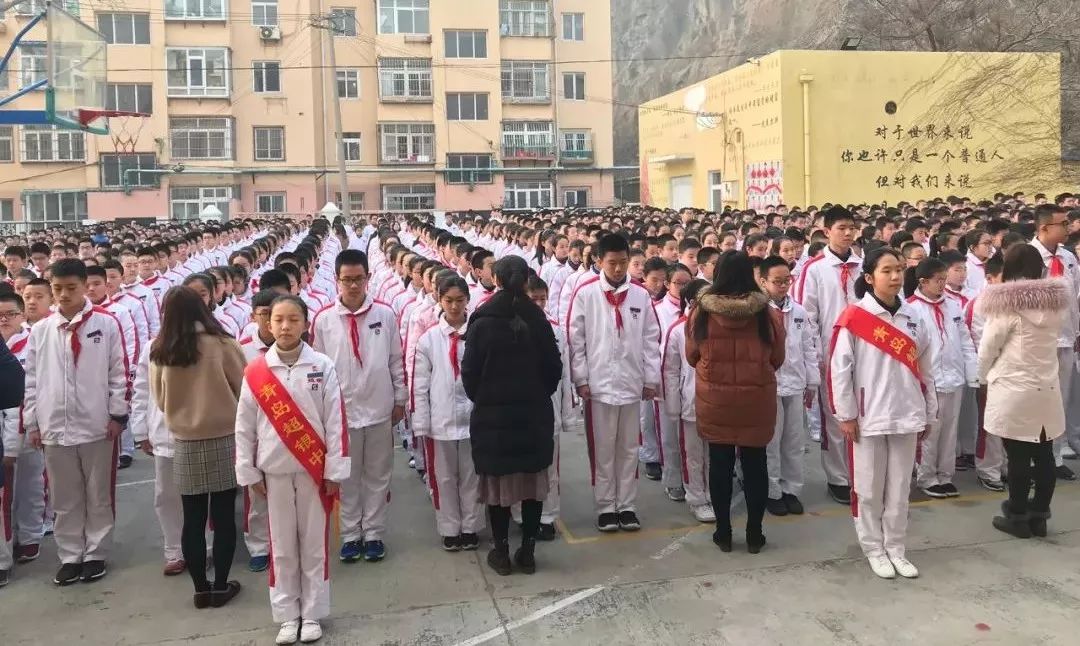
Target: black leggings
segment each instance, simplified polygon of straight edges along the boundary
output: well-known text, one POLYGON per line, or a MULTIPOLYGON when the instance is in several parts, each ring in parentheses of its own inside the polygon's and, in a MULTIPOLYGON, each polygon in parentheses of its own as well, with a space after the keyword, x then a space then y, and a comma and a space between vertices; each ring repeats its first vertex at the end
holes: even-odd
POLYGON ((1046 441, 1043 433, 1041 442, 1020 441, 1003 438, 1003 444, 1007 455, 1009 502, 1010 511, 1014 514, 1021 515, 1030 512, 1044 513, 1049 511, 1052 498, 1056 484, 1056 475, 1052 441, 1046 441), (1032 483, 1034 483, 1034 496, 1029 506, 1028 498, 1032 483))
MULTIPOLYGON (((730 513, 736 452, 735 445, 709 443, 709 465, 710 493, 715 516, 717 534, 730 535, 731 531, 730 513)), ((768 481, 766 451, 765 447, 738 447, 738 453, 742 468, 743 484, 747 508, 746 534, 760 534, 768 492, 768 481)))
POLYGON ((182 495, 183 521, 181 549, 197 593, 211 590, 206 574, 206 546, 205 533, 208 517, 213 521, 213 557, 215 572, 214 590, 225 590, 236 546, 235 500, 237 489, 232 489, 206 494, 182 495))
MULTIPOLYGON (((528 499, 521 502, 523 541, 535 541, 538 534, 543 505, 542 501, 528 499)), ((508 543, 509 527, 511 516, 511 507, 506 507, 489 505, 487 508, 494 541, 497 548, 508 543)))

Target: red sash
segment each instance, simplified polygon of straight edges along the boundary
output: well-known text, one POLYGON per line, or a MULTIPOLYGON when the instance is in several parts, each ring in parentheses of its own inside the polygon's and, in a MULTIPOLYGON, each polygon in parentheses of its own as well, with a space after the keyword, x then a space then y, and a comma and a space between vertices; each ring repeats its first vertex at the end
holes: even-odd
POLYGON ((326 494, 323 485, 324 464, 326 456, 326 446, 284 386, 273 374, 266 361, 265 355, 259 355, 246 369, 245 378, 260 408, 277 433, 281 441, 306 470, 315 482, 325 510, 329 513, 332 509, 334 497, 326 494))
MULTIPOLYGON (((861 340, 878 349, 883 353, 899 362, 909 369, 919 383, 922 384, 921 373, 918 363, 918 352, 916 344, 909 336, 886 321, 855 305, 849 305, 842 313, 834 327, 832 346, 835 345, 836 335, 840 328, 844 328, 861 340)), ((830 357, 833 352, 830 347, 830 357)))

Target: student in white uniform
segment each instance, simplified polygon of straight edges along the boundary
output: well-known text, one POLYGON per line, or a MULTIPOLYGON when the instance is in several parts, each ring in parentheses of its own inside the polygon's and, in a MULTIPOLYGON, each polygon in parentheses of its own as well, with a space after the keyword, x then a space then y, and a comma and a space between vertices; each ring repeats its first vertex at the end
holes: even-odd
POLYGON ((843 311, 831 335, 827 377, 832 411, 847 442, 852 485, 851 506, 857 538, 873 572, 881 578, 918 577, 918 570, 906 557, 909 491, 919 434, 926 433, 937 414, 933 370, 936 347, 922 317, 900 297, 905 264, 899 254, 891 248, 878 248, 867 254, 856 290, 860 300, 843 311))
POLYGON ((769 297, 769 305, 780 313, 786 333, 785 361, 777 373, 777 416, 774 434, 766 449, 769 478, 769 491, 765 508, 774 515, 801 514, 805 511, 800 498, 804 483, 804 454, 807 438, 805 425, 806 411, 812 403, 820 384, 820 364, 814 332, 811 328, 805 309, 789 297, 792 279, 788 262, 782 256, 769 256, 759 266, 759 285, 769 297))
MULTIPOLYGON (((679 455, 679 415, 669 413, 659 400, 653 403, 656 414, 655 418, 659 425, 661 444, 660 453, 662 460, 662 483, 668 498, 676 502, 683 502, 686 498, 681 460, 675 458, 679 455)), ((679 262, 668 266, 665 275, 665 293, 661 299, 653 303, 661 331, 661 354, 671 324, 683 315, 681 295, 682 289, 693 279, 693 272, 685 265, 679 262)))
POLYGON ((298 297, 282 296, 275 300, 271 312, 271 326, 276 345, 247 367, 238 407, 236 425, 236 472, 238 485, 252 487, 256 494, 267 497, 271 541, 270 596, 273 620, 281 625, 275 643, 316 642, 322 635, 320 620, 329 615, 330 599, 328 546, 331 509, 341 484, 350 474, 349 442, 339 383, 333 361, 301 341, 309 325, 306 307, 298 297))
POLYGON ((568 336, 570 340, 571 375, 579 396, 584 400, 586 433, 589 441, 595 504, 598 515, 597 527, 602 532, 639 530, 640 522, 636 514, 637 468, 640 431, 640 402, 655 399, 660 385, 660 329, 648 291, 631 283, 628 274, 629 244, 618 234, 607 234, 597 242, 596 255, 600 262, 600 274, 579 282, 568 311, 568 336))
POLYGON ((688 363, 685 352, 686 324, 686 314, 694 304, 698 293, 710 284, 705 279, 695 279, 683 286, 680 298, 680 316, 668 325, 664 337, 665 341, 662 356, 662 375, 663 403, 666 415, 677 420, 678 458, 686 503, 695 519, 703 523, 715 523, 715 514, 712 506, 709 483, 708 443, 698 435, 696 424, 696 371, 688 363))
POLYGON ((114 489, 118 447, 117 441, 128 420, 128 371, 120 323, 108 312, 94 308, 86 298, 86 266, 79 260, 63 259, 50 266, 51 282, 57 310, 31 329, 26 365, 26 395, 23 418, 28 440, 33 447, 45 447, 45 459, 51 497, 56 516, 54 535, 62 565, 53 582, 62 586, 81 580, 88 582, 104 577, 114 524, 114 489))
POLYGON ((936 349, 933 379, 937 389, 938 417, 930 422, 930 430, 920 444, 917 454, 917 487, 930 498, 946 498, 960 496, 959 491, 952 482, 955 471, 958 427, 963 388, 977 385, 976 356, 971 336, 963 322, 963 313, 956 299, 946 296, 944 291, 948 266, 938 258, 928 258, 906 271, 906 288, 912 292, 907 301, 923 318, 925 326, 936 349))
MULTIPOLYGON (((977 410, 977 437, 975 447, 975 466, 978 483, 984 488, 990 491, 999 492, 1005 491, 1005 485, 1003 481, 1005 474, 1005 454, 1001 437, 986 432, 984 420, 987 391, 986 386, 980 385, 975 394, 977 410)), ((977 308, 981 293, 968 301, 964 312, 965 322, 970 333, 974 347, 978 350, 985 325, 985 317, 977 308)), ((1003 255, 999 251, 985 261, 985 277, 987 286, 1001 283, 1004 262, 1003 255)))
POLYGON ((374 300, 367 291, 368 263, 366 254, 357 250, 346 250, 339 253, 335 261, 339 298, 313 316, 310 339, 313 349, 332 358, 342 385, 352 456, 350 477, 343 482, 340 508, 343 542, 339 556, 343 562, 354 562, 362 558, 369 562, 381 561, 385 555, 384 535, 389 501, 394 448, 393 426, 403 419, 407 400, 401 344, 395 312, 387 303, 374 300))
POLYGON ((468 286, 460 276, 452 276, 440 281, 436 291, 441 314, 436 324, 423 333, 418 342, 412 379, 413 399, 416 405, 412 415, 413 432, 423 439, 437 530, 445 551, 476 550, 479 546, 479 532, 485 526, 484 509, 479 496, 479 477, 473 464, 469 430, 472 403, 466 395, 461 379, 461 360, 465 351, 466 315, 469 298, 468 286))

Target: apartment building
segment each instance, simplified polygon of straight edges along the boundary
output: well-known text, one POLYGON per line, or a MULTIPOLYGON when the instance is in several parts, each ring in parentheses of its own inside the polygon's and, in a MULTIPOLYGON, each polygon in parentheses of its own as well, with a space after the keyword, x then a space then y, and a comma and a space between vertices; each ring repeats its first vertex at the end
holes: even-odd
MULTIPOLYGON (((110 137, 32 126, 0 127, 0 221, 26 221, 36 226, 90 219, 146 217, 192 218, 212 204, 225 213, 311 213, 330 200, 352 211, 517 208, 606 205, 614 201, 610 3, 606 0, 308 0, 287 4, 272 0, 67 0, 67 7, 109 40, 107 107, 150 113, 148 119, 128 121, 127 132, 140 131, 134 152, 118 152, 110 137), (341 196, 333 106, 339 96, 348 187, 341 196), (329 66, 332 41, 338 69, 329 66)), ((0 96, 40 79, 45 69, 45 27, 37 25, 19 45, 0 84, 0 96)), ((45 0, 28 0, 0 18, 0 48, 5 48, 45 0)), ((24 96, 5 107, 40 109, 45 101, 41 92, 24 96)))

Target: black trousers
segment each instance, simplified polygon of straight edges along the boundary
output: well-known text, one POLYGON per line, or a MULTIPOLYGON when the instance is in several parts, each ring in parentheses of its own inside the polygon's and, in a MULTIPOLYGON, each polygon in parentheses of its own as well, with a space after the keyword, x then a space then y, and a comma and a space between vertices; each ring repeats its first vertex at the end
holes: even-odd
POLYGON ((1003 438, 1003 444, 1007 456, 1009 500, 1010 511, 1014 514, 1020 515, 1030 512, 1044 513, 1049 511, 1056 483, 1055 463, 1053 453, 1053 442, 1045 440, 1045 432, 1039 442, 1028 442, 1003 438), (1034 496, 1030 504, 1028 498, 1033 483, 1034 485, 1034 496))
POLYGON ((736 452, 736 447, 742 468, 744 492, 747 508, 747 534, 760 534, 768 493, 768 479, 765 447, 738 447, 733 445, 709 443, 709 463, 710 493, 716 520, 716 532, 723 535, 731 533, 730 513, 736 452))
POLYGON ((206 576, 206 546, 205 533, 208 517, 213 521, 213 557, 215 572, 214 590, 225 590, 235 550, 237 537, 235 517, 235 500, 237 488, 223 491, 196 495, 182 495, 183 524, 181 539, 181 549, 196 591, 203 592, 211 589, 206 576))

